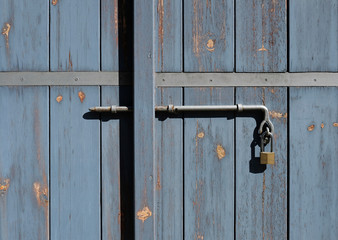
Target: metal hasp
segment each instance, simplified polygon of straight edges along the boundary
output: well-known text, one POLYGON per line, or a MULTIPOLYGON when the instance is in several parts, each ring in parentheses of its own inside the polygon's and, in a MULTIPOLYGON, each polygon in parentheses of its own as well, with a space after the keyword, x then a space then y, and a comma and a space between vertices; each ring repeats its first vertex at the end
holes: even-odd
MULTIPOLYGON (((171 113, 188 112, 202 112, 206 111, 213 112, 236 111, 234 112, 253 111, 262 111, 264 115, 263 121, 261 123, 258 132, 260 134, 264 133, 263 132, 264 125, 267 125, 272 136, 274 132, 274 127, 272 123, 269 118, 269 113, 267 108, 263 105, 246 105, 238 104, 236 105, 198 105, 176 106, 172 105, 162 106, 155 106, 155 112, 167 112, 171 113)), ((131 112, 133 108, 125 106, 118 106, 112 105, 114 106, 96 107, 88 109, 92 112, 106 113, 131 112)))

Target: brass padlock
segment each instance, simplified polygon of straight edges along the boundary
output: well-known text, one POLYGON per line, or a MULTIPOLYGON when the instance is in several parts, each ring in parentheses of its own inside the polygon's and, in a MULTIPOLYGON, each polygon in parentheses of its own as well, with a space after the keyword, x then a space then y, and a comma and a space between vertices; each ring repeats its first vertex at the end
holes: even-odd
POLYGON ((271 133, 269 133, 269 136, 271 140, 271 151, 269 152, 265 152, 264 149, 264 133, 261 139, 261 144, 260 149, 261 147, 260 158, 260 164, 272 164, 272 166, 275 162, 275 153, 273 151, 273 137, 271 133))

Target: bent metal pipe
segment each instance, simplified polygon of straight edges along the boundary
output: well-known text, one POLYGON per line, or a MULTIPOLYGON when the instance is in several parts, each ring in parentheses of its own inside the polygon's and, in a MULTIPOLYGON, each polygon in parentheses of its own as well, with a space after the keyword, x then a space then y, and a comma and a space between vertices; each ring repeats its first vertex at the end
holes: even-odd
MULTIPOLYGON (((167 112, 171 113, 188 112, 203 112, 207 111, 212 112, 218 112, 233 111, 237 112, 252 111, 259 111, 263 112, 264 116, 259 128, 258 133, 262 135, 264 125, 268 126, 272 135, 274 132, 274 127, 272 123, 269 118, 269 113, 267 108, 263 105, 246 105, 239 104, 235 105, 196 105, 176 106, 172 105, 162 106, 155 106, 155 112, 167 112)), ((131 112, 133 110, 131 107, 125 106, 119 106, 113 105, 111 106, 97 107, 93 107, 89 109, 91 112, 106 113, 131 112)))

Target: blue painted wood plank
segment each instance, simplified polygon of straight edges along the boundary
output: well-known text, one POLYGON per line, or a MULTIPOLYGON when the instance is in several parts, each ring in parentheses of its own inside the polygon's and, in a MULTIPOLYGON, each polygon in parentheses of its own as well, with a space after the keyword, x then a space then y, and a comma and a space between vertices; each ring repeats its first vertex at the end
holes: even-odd
MULTIPOLYGON (((238 114, 236 118, 236 239, 287 239, 287 88, 236 88, 236 103, 247 104, 262 104, 268 107, 271 121, 273 122, 275 128, 274 139, 275 165, 260 165, 260 153, 258 132, 258 127, 262 119, 262 113, 249 112, 244 114, 238 114)), ((268 145, 265 150, 270 150, 270 145, 268 145)))
POLYGON ((286 9, 286 0, 276 0, 272 1, 268 0, 245 0, 245 1, 236 1, 236 72, 285 72, 287 67, 287 32, 286 9))
POLYGON ((182 5, 182 1, 178 0, 157 0, 155 6, 156 10, 155 27, 155 46, 156 72, 182 72, 182 5))
MULTIPOLYGON (((168 240, 173 239, 178 240, 183 239, 183 159, 183 120, 181 116, 175 116, 166 114, 158 114, 156 124, 156 159, 154 164, 155 172, 156 172, 154 181, 156 185, 155 204, 155 213, 154 211, 156 239, 168 240)), ((167 104, 182 105, 182 88, 161 88, 156 90, 156 105, 169 105, 167 104)))
MULTIPOLYGON (((132 239, 134 235, 133 226, 134 221, 133 200, 134 183, 131 175, 133 172, 133 151, 131 147, 133 140, 133 123, 132 114, 119 114, 121 115, 102 114, 102 239, 132 239)), ((102 106, 116 105, 127 106, 132 105, 132 87, 126 87, 104 86, 102 89, 102 106)))
POLYGON ((154 6, 153 1, 145 0, 134 1, 134 65, 134 133, 134 158, 135 166, 134 170, 135 186, 135 240, 144 239, 146 240, 154 238, 154 218, 153 214, 154 208, 154 185, 153 180, 155 153, 155 144, 154 140, 155 136, 155 113, 154 109, 155 97, 154 73, 155 69, 154 64, 154 51, 153 47, 154 43, 154 23, 153 19, 154 11, 154 6))
POLYGON ((290 208, 290 239, 336 239, 338 235, 338 190, 337 186, 338 172, 338 150, 337 146, 338 138, 338 110, 337 106, 338 98, 338 87, 326 88, 309 88, 290 88, 290 208))
POLYGON ((132 21, 133 7, 128 0, 102 0, 101 3, 101 59, 102 71, 131 71, 132 63, 132 45, 133 40, 132 21))
POLYGON ((49 67, 49 8, 48 1, 41 0, 33 1, 35 2, 24 0, 3 0, 0 4, 0 71, 48 71, 49 67))
MULTIPOLYGON (((185 114, 184 125, 184 218, 185 230, 184 235, 185 239, 210 239, 218 240, 226 238, 229 239, 234 239, 234 124, 234 113, 227 113, 214 115, 210 113, 204 113, 201 115, 185 114)), ((184 101, 186 105, 209 105, 234 104, 234 92, 233 88, 185 88, 184 93, 184 101)))
POLYGON ((209 0, 205 1, 201 0, 186 0, 184 3, 184 72, 232 72, 234 68, 234 5, 233 1, 215 1, 209 0))
POLYGON ((320 1, 314 0, 299 0, 295 1, 290 1, 290 53, 290 71, 293 72, 320 71, 338 71, 338 7, 337 0, 324 0, 320 1))
POLYGON ((100 169, 100 121, 90 114, 87 113, 89 107, 100 105, 99 87, 51 87, 50 116, 51 170, 51 237, 54 239, 100 239, 100 169))
POLYGON ((0 239, 48 239, 49 231, 49 128, 49 94, 48 87, 0 87, 0 109, 1 113, 0 122, 0 226, 0 239))
POLYGON ((50 8, 50 67, 51 71, 96 71, 100 70, 100 52, 99 48, 100 42, 100 2, 97 0, 80 0, 64 1, 52 0, 50 8))

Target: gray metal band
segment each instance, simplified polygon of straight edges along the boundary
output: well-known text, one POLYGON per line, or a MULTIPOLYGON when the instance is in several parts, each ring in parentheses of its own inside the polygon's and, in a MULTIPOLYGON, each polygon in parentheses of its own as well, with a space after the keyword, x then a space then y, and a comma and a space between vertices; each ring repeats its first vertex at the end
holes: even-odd
MULTIPOLYGON (((316 72, 310 72, 306 73, 156 73, 156 87, 243 87, 241 86, 254 87, 305 87, 338 86, 338 73, 316 72)), ((71 85, 92 86, 106 85, 111 86, 132 85, 132 74, 128 73, 110 72, 0 72, 0 86, 73 86, 71 85)))

